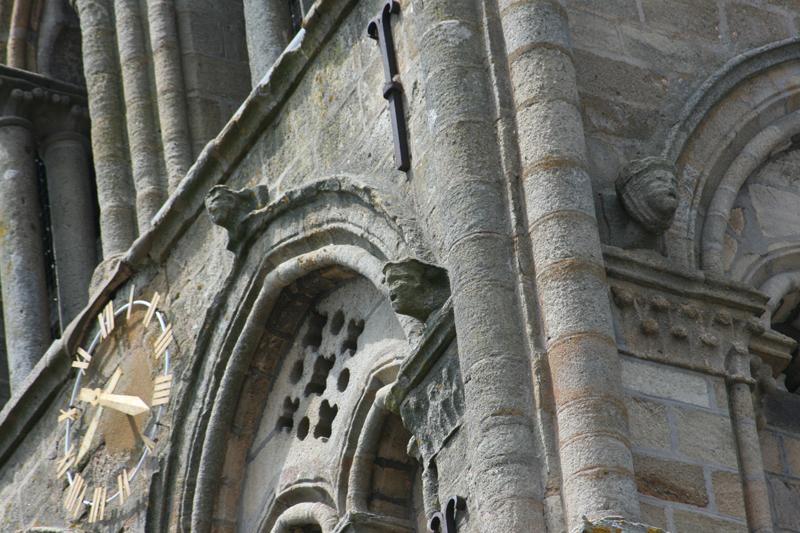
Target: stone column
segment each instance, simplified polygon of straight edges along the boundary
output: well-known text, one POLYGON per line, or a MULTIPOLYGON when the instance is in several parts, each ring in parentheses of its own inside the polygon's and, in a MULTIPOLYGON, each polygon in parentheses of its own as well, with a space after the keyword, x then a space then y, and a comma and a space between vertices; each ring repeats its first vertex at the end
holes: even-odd
POLYGON ((469 504, 476 531, 529 532, 546 530, 542 503, 544 492, 532 416, 533 402, 531 366, 517 289, 518 281, 505 180, 496 135, 492 88, 490 84, 480 10, 476 0, 426 0, 419 16, 422 21, 420 53, 429 140, 429 151, 417 160, 428 160, 428 168, 414 178, 422 210, 430 216, 431 231, 440 247, 440 254, 450 276, 453 304, 465 398, 465 428, 469 442, 468 455, 470 491, 469 504))
POLYGON ((186 174, 192 163, 193 159, 186 104, 179 42, 177 31, 175 8, 172 0, 146 0, 151 46, 153 57, 157 103, 165 165, 167 174, 169 193, 173 191, 186 174))
POLYGON ((621 368, 613 330, 610 304, 590 179, 586 170, 586 147, 566 13, 557 0, 500 0, 499 4, 515 106, 529 237, 532 246, 536 285, 554 391, 563 482, 563 496, 570 528, 581 528, 583 515, 593 520, 614 515, 635 521, 640 514, 628 434, 627 413, 621 388, 621 368))
POLYGON ((11 22, 6 53, 6 64, 11 67, 22 69, 29 68, 27 55, 28 49, 27 44, 31 15, 31 0, 14 0, 11 18, 11 22))
POLYGON ((138 3, 127 0, 115 0, 117 39, 122 75, 128 137, 129 141, 133 180, 136 191, 136 210, 139 234, 145 233, 150 227, 151 221, 166 199, 167 187, 161 171, 159 159, 158 133, 156 129, 154 107, 151 98, 149 78, 149 64, 138 3))
POLYGON ((291 17, 288 1, 258 0, 244 0, 244 11, 246 30, 246 37, 252 84, 254 88, 267 73, 289 43, 291 28, 291 17))
POLYGON ((21 107, 33 100, 33 93, 14 88, 6 96, 4 116, 0 117, 0 278, 7 353, 12 395, 18 389, 50 343, 50 329, 41 222, 41 210, 34 157, 34 142, 31 123, 11 109, 21 107))
POLYGON ((125 122, 125 110, 122 100, 122 89, 114 35, 114 27, 110 0, 72 0, 79 17, 81 26, 83 61, 92 127, 91 138, 96 174, 97 196, 100 209, 100 224, 103 258, 108 259, 127 250, 137 235, 137 229, 134 202, 135 196, 129 164, 125 122))
MULTIPOLYGON (((48 136, 41 142, 40 149, 45 164, 50 208, 51 229, 55 262, 60 324, 62 331, 87 303, 90 280, 96 263, 96 252, 95 209, 93 199, 87 137, 75 131, 62 131, 48 136)), ((73 108, 73 113, 81 113, 80 109, 73 108)))

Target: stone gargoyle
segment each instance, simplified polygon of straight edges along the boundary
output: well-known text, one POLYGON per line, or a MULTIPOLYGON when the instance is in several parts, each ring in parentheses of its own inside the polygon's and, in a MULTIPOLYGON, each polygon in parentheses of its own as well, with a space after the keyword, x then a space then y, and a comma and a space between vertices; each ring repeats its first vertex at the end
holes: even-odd
POLYGON ((622 169, 615 183, 616 195, 609 193, 601 194, 603 221, 601 229, 606 243, 625 248, 651 249, 661 251, 661 236, 671 227, 678 205, 677 180, 675 166, 661 157, 649 157, 632 161, 622 169))
POLYGON ((450 286, 447 272, 443 268, 414 259, 410 258, 395 262, 387 262, 383 269, 384 281, 389 288, 390 299, 395 312, 424 321, 436 310, 442 307, 450 295, 450 286))
POLYGON ((212 187, 205 199, 206 208, 213 223, 223 228, 228 232, 229 240, 229 249, 242 238, 240 234, 243 220, 252 212, 266 206, 269 201, 268 188, 263 185, 235 190, 225 185, 217 185, 212 187))

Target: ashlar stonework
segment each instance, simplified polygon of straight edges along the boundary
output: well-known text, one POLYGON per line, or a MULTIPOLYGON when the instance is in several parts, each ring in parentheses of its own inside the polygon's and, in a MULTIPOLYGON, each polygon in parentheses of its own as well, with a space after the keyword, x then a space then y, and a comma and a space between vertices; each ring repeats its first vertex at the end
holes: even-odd
POLYGON ((363 533, 721 533, 800 533, 800 179, 800 3, 783 0, 0 0, 0 531, 363 533))

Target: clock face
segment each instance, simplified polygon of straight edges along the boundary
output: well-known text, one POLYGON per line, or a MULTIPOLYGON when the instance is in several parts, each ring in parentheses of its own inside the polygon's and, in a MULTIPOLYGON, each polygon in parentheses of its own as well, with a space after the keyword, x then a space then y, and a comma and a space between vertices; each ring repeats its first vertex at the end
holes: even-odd
POLYGON ((97 317, 98 326, 96 334, 77 350, 72 364, 77 375, 65 408, 61 410, 58 420, 64 431, 63 448, 57 466, 57 477, 68 481, 64 502, 68 517, 78 520, 88 508, 90 523, 103 520, 107 506, 122 504, 131 497, 131 487, 138 476, 142 476, 145 458, 151 453, 164 428, 160 421, 168 407, 172 380, 170 364, 170 347, 173 341, 172 328, 163 312, 157 309, 160 298, 157 292, 150 301, 134 299, 133 287, 128 301, 115 309, 111 301, 97 317))

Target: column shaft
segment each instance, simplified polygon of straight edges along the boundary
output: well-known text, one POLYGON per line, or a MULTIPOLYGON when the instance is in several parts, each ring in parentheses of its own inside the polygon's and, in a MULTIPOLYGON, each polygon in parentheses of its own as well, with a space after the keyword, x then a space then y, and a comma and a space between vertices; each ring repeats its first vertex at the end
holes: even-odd
POLYGON ((639 508, 628 435, 627 416, 620 384, 621 368, 614 336, 603 257, 593 204, 591 181, 586 171, 586 149, 566 12, 556 0, 500 0, 501 22, 506 43, 517 122, 524 192, 537 287, 555 397, 563 481, 563 495, 570 528, 580 527, 583 516, 594 519, 615 515, 631 520, 638 520, 639 508))
POLYGON ((179 41, 177 31, 175 8, 172 0, 146 0, 151 46, 153 56, 158 113, 159 117, 164 158, 167 175, 169 192, 173 191, 186 174, 193 160, 185 96, 179 41))
POLYGON ((471 516, 478 522, 475 531, 544 531, 542 474, 536 450, 532 416, 533 402, 531 368, 520 307, 508 202, 495 129, 495 117, 479 11, 476 0, 426 0, 422 14, 424 22, 420 54, 431 147, 427 154, 429 167, 419 175, 421 202, 431 201, 432 225, 436 227, 443 260, 449 272, 466 404, 465 425, 469 442, 471 516))
POLYGON ((114 27, 110 0, 74 0, 81 25, 83 59, 92 129, 91 135, 96 174, 97 194, 100 211, 100 221, 103 255, 105 259, 123 252, 132 244, 137 232, 134 202, 135 195, 129 166, 125 122, 125 110, 122 100, 122 90, 114 36, 114 27))
POLYGON ((246 29, 246 37, 252 84, 254 88, 265 75, 281 54, 288 44, 291 30, 291 15, 289 9, 289 2, 276 2, 268 0, 244 0, 244 10, 246 29))
POLYGON ((27 68, 27 39, 29 30, 31 15, 31 0, 14 0, 7 48, 6 63, 8 66, 21 69, 27 68))
POLYGON ((7 117, 0 120, 0 280, 8 362, 12 394, 22 383, 50 343, 50 329, 41 224, 41 211, 34 158, 34 147, 30 124, 23 119, 7 117))
POLYGON ((51 230, 54 250, 60 324, 63 330, 87 303, 89 286, 93 270, 96 264, 96 238, 90 165, 84 137, 76 133, 53 134, 42 142, 42 150, 47 176, 47 186, 50 205, 51 230))
POLYGON ((134 3, 129 0, 115 0, 115 9, 118 45, 122 75, 128 137, 129 141, 133 180, 136 191, 136 210, 139 234, 143 233, 149 229, 151 221, 166 199, 166 184, 162 178, 159 157, 158 137, 155 122, 154 108, 151 100, 149 78, 149 64, 138 3, 134 3))
POLYGON ((745 506, 748 525, 752 533, 773 533, 773 526, 768 489, 756 424, 752 395, 749 385, 742 383, 733 383, 729 385, 730 403, 730 409, 740 462, 741 475, 743 482, 745 506))

